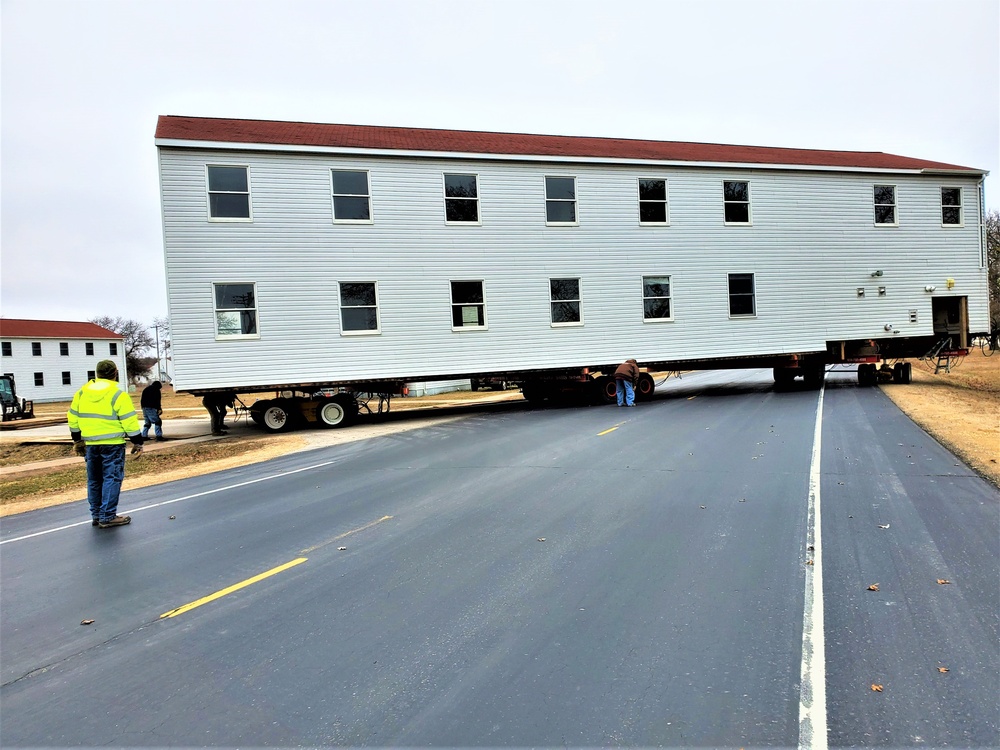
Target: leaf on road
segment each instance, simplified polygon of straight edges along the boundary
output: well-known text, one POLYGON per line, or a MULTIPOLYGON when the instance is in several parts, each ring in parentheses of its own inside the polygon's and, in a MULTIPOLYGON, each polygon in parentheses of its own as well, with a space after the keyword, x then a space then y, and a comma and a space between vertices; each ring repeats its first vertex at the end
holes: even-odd
POLYGON ((869 591, 875 591, 875 592, 879 591, 879 585, 880 584, 876 583, 871 585, 866 589, 869 591))
POLYGON ((344 546, 340 546, 342 547, 338 547, 338 551, 346 551, 348 547, 344 546))
POLYGON ((545 542, 546 540, 546 538, 545 537, 541 537, 536 540, 539 542, 545 542))
POLYGON ((937 579, 937 583, 940 584, 951 584, 951 581, 946 579, 937 579))
POLYGON ((890 524, 883 524, 885 525, 880 524, 878 525, 880 529, 886 529, 890 528, 890 524))
POLYGON ((874 692, 882 692, 883 690, 883 685, 879 684, 872 684, 870 689, 874 692))
POLYGON ((805 564, 810 566, 814 565, 814 560, 812 559, 808 559, 805 564))
POLYGON ((170 515, 169 518, 169 520, 175 520, 176 518, 176 516, 174 515, 170 515))
POLYGON ((706 509, 706 506, 702 505, 699 507, 702 509, 706 509))
POLYGON ((809 545, 807 548, 808 551, 813 551, 815 550, 815 546, 813 545, 809 545))
POLYGON ((83 619, 80 624, 83 625, 90 625, 92 624, 96 621, 92 619, 83 619))
POLYGON ((937 670, 941 673, 946 673, 950 671, 948 668, 944 667, 938 667, 937 670))

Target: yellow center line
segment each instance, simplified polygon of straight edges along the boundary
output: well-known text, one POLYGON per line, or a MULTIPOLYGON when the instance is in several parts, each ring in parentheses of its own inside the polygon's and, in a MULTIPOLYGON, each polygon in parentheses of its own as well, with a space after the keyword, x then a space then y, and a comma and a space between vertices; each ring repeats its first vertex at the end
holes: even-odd
POLYGON ((288 569, 307 561, 306 557, 301 557, 279 566, 229 587, 160 615, 160 619, 174 617, 215 600, 288 569))
POLYGON ((391 515, 387 515, 362 526, 343 533, 325 541, 300 551, 300 554, 308 554, 320 548, 362 531, 366 530, 376 525, 393 518, 391 515))
POLYGON ((597 436, 602 436, 610 433, 618 429, 620 425, 616 425, 616 426, 604 431, 597 434, 597 436))

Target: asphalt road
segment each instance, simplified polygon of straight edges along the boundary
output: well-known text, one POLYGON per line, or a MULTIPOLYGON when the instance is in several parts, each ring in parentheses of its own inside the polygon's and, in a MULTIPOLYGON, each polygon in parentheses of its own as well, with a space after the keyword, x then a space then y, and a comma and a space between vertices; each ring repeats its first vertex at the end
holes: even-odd
POLYGON ((120 507, 134 523, 112 531, 93 529, 83 503, 5 518, 0 530, 0 745, 13 746, 361 746, 777 746, 984 747, 1000 745, 1000 494, 904 417, 878 390, 857 388, 853 375, 829 375, 825 390, 774 393, 766 370, 692 374, 661 387, 655 400, 632 409, 503 407, 443 425, 288 456, 267 463, 126 493, 120 507))

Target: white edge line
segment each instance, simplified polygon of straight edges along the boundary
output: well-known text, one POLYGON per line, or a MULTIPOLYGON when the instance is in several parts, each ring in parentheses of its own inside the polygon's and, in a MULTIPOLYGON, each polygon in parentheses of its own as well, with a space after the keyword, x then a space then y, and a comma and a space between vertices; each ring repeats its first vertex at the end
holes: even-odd
POLYGON ((798 750, 825 750, 828 746, 828 734, 826 692, 824 614, 821 533, 821 505, 820 501, 822 417, 825 388, 825 383, 819 392, 812 453, 810 467, 807 528, 807 556, 813 560, 812 565, 806 565, 801 671, 800 678, 799 735, 798 750))
MULTIPOLYGON (((322 463, 238 483, 177 498, 132 509, 128 512, 135 513, 209 495, 258 483, 324 467, 335 463, 335 461, 328 461, 322 463)), ((24 540, 84 525, 89 525, 91 521, 82 521, 1 541, 0 545, 24 540)))

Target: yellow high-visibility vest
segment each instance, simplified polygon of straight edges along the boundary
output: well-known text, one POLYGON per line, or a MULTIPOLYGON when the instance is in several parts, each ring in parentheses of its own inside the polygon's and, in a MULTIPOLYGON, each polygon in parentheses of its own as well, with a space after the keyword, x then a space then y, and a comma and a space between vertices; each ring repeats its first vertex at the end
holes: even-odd
POLYGON ((86 444, 123 444, 127 438, 140 435, 140 427, 134 406, 130 396, 119 388, 117 382, 98 378, 88 382, 75 395, 67 415, 71 433, 79 433, 86 444))

